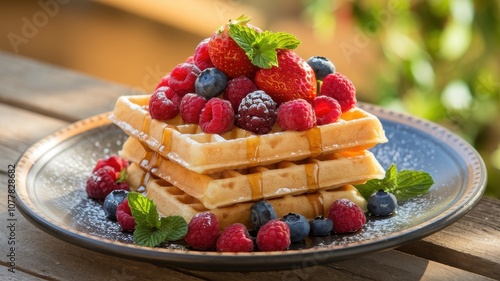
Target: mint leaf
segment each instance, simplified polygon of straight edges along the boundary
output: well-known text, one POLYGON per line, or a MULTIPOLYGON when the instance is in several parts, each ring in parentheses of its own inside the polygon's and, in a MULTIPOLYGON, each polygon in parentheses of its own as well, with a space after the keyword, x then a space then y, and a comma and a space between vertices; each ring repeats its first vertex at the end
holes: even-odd
POLYGON ((261 68, 270 68, 278 65, 277 56, 277 49, 296 49, 301 42, 293 35, 285 32, 274 33, 270 31, 258 32, 249 26, 238 24, 231 24, 229 30, 229 35, 244 51, 253 64, 261 68))
POLYGON ((144 224, 149 227, 159 227, 159 216, 157 212, 156 206, 153 201, 142 195, 136 192, 130 192, 127 197, 128 197, 128 203, 130 207, 133 216, 137 224, 144 224))
POLYGON ((133 234, 134 241, 139 245, 142 246, 154 247, 160 244, 165 241, 166 233, 162 230, 154 227, 150 227, 146 225, 142 224, 137 224, 133 234))
POLYGON ((165 217, 161 218, 161 224, 160 229, 165 233, 165 237, 164 240, 174 241, 183 238, 186 234, 188 229, 188 225, 185 219, 179 216, 168 216, 170 217, 165 217))
POLYGON ((435 183, 429 173, 421 171, 409 170, 405 170, 398 172, 395 164, 392 164, 386 171, 385 177, 382 179, 373 179, 368 181, 364 184, 356 185, 356 187, 363 197, 368 200, 369 197, 375 192, 382 189, 384 191, 393 193, 397 199, 402 201, 418 195, 426 193, 430 187, 435 183))

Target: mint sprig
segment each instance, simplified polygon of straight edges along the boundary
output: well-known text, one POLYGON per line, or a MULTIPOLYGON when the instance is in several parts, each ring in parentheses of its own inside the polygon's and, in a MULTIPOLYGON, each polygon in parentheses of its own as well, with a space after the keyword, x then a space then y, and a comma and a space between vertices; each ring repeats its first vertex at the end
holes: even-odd
POLYGON ((392 164, 386 171, 385 177, 382 179, 372 179, 363 184, 356 185, 356 187, 363 197, 367 199, 375 192, 381 189, 387 192, 393 193, 400 202, 427 192, 434 182, 430 174, 422 171, 410 170, 403 170, 398 172, 395 164, 392 164))
POLYGON ((152 200, 141 194, 134 192, 130 192, 128 195, 128 202, 133 216, 136 222, 136 226, 133 235, 134 240, 138 245, 145 246, 154 247, 166 241, 174 241, 180 239, 186 235, 187 231, 187 223, 184 218, 179 216, 159 217, 156 206, 152 200))
POLYGON ((244 51, 253 64, 261 68, 270 68, 278 65, 277 56, 277 49, 296 49, 301 42, 292 34, 284 32, 276 32, 269 31, 259 32, 249 26, 240 24, 230 24, 229 29, 229 35, 244 51))

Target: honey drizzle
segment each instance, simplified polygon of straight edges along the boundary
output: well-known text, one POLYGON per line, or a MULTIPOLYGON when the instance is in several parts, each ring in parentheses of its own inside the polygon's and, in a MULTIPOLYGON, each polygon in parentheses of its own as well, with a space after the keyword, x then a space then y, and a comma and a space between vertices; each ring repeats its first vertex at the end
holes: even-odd
POLYGON ((321 133, 320 128, 316 126, 306 131, 306 136, 308 140, 311 154, 312 154, 311 157, 315 157, 321 154, 323 150, 322 149, 322 145, 321 133))
POLYGON ((307 183, 308 189, 312 191, 318 189, 319 187, 319 166, 317 163, 313 162, 314 163, 309 163, 305 164, 305 168, 307 183))
POLYGON ((170 152, 171 150, 172 139, 173 129, 175 129, 167 124, 166 124, 163 129, 162 136, 162 145, 164 146, 164 150, 167 152, 170 152))
POLYGON ((254 164, 259 162, 259 154, 260 138, 258 137, 248 137, 246 143, 247 152, 246 154, 247 160, 251 163, 249 164, 254 164))
POLYGON ((142 131, 145 135, 149 135, 151 124, 151 120, 152 120, 150 115, 145 115, 143 124, 142 131))
POLYGON ((262 198, 263 198, 263 194, 262 177, 262 173, 260 172, 255 172, 257 173, 248 174, 247 177, 249 183, 251 188, 252 195, 252 199, 254 200, 258 200, 262 198))
POLYGON ((315 193, 310 193, 305 195, 311 206, 315 217, 320 216, 324 216, 324 205, 323 201, 324 201, 322 194, 319 192, 313 192, 315 193))

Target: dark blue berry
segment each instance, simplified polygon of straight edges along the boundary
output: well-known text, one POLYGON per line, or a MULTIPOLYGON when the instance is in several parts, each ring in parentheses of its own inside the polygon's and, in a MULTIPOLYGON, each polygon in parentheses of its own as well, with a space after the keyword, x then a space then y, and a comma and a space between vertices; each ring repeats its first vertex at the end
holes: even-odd
POLYGON ((333 63, 331 61, 324 57, 318 56, 314 56, 305 61, 310 65, 314 72, 317 80, 323 80, 328 74, 335 73, 335 67, 333 63))
POLYGON ((328 218, 318 217, 314 219, 309 221, 310 226, 310 230, 309 235, 312 236, 326 236, 328 235, 332 232, 333 228, 333 221, 328 218))
POLYGON ((370 196, 367 203, 368 212, 373 216, 381 216, 379 217, 388 216, 393 214, 397 206, 397 201, 395 197, 392 193, 387 192, 380 190, 370 196))
POLYGON ((197 94, 207 99, 218 96, 225 90, 227 83, 227 77, 223 72, 216 68, 208 68, 202 71, 195 81, 195 90, 197 94))
POLYGON ((266 201, 258 201, 252 205, 250 212, 250 217, 253 228, 257 232, 260 228, 262 226, 271 220, 276 219, 277 219, 277 216, 275 211, 271 204, 266 201))
POLYGON ((289 213, 289 214, 283 217, 282 220, 284 222, 289 226, 290 230, 290 239, 292 243, 298 242, 304 240, 308 235, 310 231, 310 225, 308 220, 302 215, 293 213, 289 213))
POLYGON ((116 213, 117 207, 126 197, 127 199, 128 191, 126 190, 114 190, 106 196, 103 205, 103 209, 106 216, 111 219, 116 220, 116 213))

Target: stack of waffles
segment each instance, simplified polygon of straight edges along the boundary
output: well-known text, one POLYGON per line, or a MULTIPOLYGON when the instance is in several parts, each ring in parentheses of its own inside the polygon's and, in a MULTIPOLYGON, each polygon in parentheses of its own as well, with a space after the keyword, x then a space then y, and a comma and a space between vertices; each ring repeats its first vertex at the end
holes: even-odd
POLYGON ((180 215, 188 221, 197 213, 210 210, 218 217, 222 227, 238 222, 250 227, 249 210, 255 201, 268 200, 274 207, 278 216, 283 216, 291 212, 299 213, 310 219, 325 214, 333 201, 346 198, 365 208, 366 202, 353 185, 363 183, 370 179, 383 177, 385 172, 369 149, 376 145, 387 141, 381 124, 377 117, 357 107, 343 113, 340 119, 334 123, 318 126, 306 131, 286 131, 274 130, 264 135, 257 135, 237 127, 222 135, 203 133, 197 124, 185 124, 180 117, 164 121, 152 119, 148 111, 149 95, 122 96, 117 101, 111 120, 129 136, 119 154, 130 161, 128 180, 133 190, 143 192, 154 201, 163 216, 180 215))

